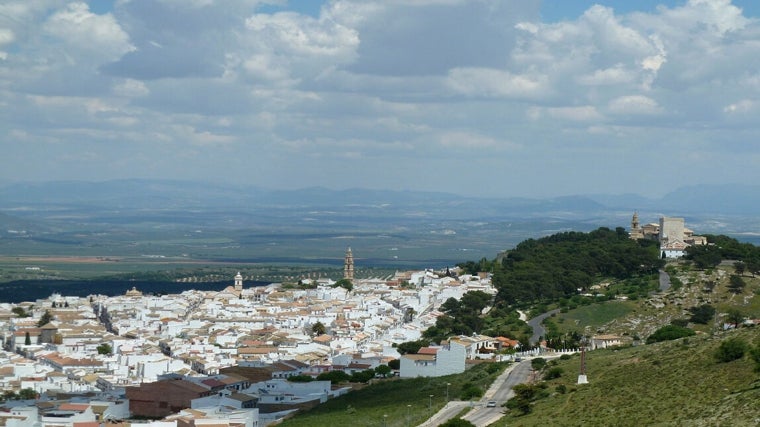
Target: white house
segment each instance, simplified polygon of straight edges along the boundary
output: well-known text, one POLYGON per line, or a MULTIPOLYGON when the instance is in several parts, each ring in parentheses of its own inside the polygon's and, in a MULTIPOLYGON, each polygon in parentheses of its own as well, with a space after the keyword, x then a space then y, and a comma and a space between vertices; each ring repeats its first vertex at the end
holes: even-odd
POLYGON ((402 356, 400 360, 400 377, 406 378, 419 377, 435 377, 465 372, 465 368, 466 350, 465 346, 455 341, 450 341, 447 345, 421 348, 417 354, 407 354, 402 356))

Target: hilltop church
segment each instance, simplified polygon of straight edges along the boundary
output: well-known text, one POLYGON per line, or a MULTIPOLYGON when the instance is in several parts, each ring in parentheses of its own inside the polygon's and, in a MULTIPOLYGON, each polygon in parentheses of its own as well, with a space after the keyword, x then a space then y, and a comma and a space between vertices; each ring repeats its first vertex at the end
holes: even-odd
POLYGON ((707 245, 707 237, 695 235, 693 231, 684 226, 684 218, 666 217, 660 217, 659 223, 650 223, 646 224, 642 227, 639 223, 638 213, 634 212, 631 223, 630 238, 635 240, 644 239, 657 240, 660 244, 660 249, 662 257, 667 258, 679 258, 684 256, 686 248, 693 245, 707 245))

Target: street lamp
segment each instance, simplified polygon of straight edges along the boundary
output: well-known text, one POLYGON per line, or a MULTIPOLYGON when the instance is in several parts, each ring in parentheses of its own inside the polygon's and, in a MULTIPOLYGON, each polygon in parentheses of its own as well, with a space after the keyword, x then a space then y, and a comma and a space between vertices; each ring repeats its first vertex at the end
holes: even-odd
POLYGON ((388 415, 386 414, 384 414, 383 417, 383 426, 386 427, 387 427, 387 419, 388 415))
POLYGON ((432 399, 434 395, 432 394, 430 394, 429 397, 429 410, 432 410, 432 399))
POLYGON ((407 407, 407 426, 410 426, 410 420, 411 404, 408 404, 407 407))
POLYGON ((447 404, 449 400, 449 388, 451 384, 450 383, 446 383, 446 400, 447 404))

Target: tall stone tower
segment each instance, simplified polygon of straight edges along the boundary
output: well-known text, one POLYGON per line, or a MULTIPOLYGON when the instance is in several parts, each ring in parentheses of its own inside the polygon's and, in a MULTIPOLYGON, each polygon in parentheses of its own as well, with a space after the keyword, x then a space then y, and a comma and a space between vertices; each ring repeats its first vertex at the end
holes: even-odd
POLYGON ((632 218, 631 225, 631 229, 629 233, 629 238, 636 240, 640 239, 644 237, 643 231, 640 227, 638 213, 635 211, 632 218))
POLYGON ((239 292, 243 290, 243 278, 240 272, 238 272, 234 279, 234 289, 239 292))
POLYGON ((344 260, 344 279, 348 279, 353 281, 354 277, 354 261, 352 253, 350 246, 346 252, 344 260))

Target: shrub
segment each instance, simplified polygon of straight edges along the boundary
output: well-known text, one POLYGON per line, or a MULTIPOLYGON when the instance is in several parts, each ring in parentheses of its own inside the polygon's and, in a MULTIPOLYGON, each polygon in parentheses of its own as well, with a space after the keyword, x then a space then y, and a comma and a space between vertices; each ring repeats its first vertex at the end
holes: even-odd
POLYGON ((682 319, 678 318, 680 319, 673 319, 671 320, 671 324, 676 326, 683 327, 687 327, 689 322, 687 319, 682 319))
POLYGON ((538 357, 540 358, 535 358, 531 360, 531 367, 535 370, 541 370, 546 364, 546 360, 543 358, 538 357))
POLYGON ((544 374, 543 379, 546 380, 550 380, 554 379, 559 378, 561 377, 564 370, 560 367, 552 367, 544 374))
POLYGON ((722 342, 716 351, 714 355, 718 362, 724 363, 734 361, 742 358, 748 349, 748 346, 746 342, 740 338, 730 338, 722 342))
POLYGON ((712 319, 715 313, 715 308, 708 304, 704 304, 699 306, 690 308, 688 311, 691 313, 691 317, 689 320, 694 323, 704 324, 708 324, 712 319))
POLYGON ((331 371, 329 372, 324 372, 318 375, 316 379, 321 381, 325 380, 329 380, 333 384, 338 384, 349 381, 352 377, 344 371, 331 371))
POLYGON ((441 427, 470 427, 470 426, 474 427, 476 425, 469 421, 461 419, 462 418, 455 418, 449 420, 441 425, 441 427))
POLYGON ((461 395, 461 400, 468 400, 481 397, 483 394, 483 390, 479 387, 473 384, 468 384, 463 387, 461 395))
POLYGON ((690 329, 673 325, 667 325, 662 327, 657 330, 651 335, 646 339, 646 343, 649 344, 662 341, 672 340, 688 336, 696 335, 694 331, 690 329))

